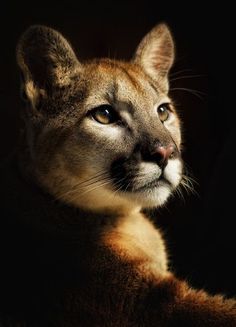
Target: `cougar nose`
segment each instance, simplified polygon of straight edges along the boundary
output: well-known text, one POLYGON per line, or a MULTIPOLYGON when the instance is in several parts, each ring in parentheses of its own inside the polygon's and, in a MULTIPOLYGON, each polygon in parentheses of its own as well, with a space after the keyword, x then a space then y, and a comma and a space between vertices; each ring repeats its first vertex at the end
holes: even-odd
POLYGON ((157 142, 152 149, 151 153, 152 161, 154 161, 162 168, 164 168, 165 167, 167 163, 169 158, 171 158, 174 154, 176 150, 176 148, 174 144, 162 145, 161 143, 157 142))

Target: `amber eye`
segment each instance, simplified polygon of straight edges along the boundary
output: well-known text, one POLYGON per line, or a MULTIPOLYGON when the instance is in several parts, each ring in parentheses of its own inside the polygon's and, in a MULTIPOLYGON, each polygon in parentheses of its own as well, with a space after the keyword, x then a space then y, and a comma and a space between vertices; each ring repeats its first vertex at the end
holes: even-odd
POLYGON ((119 119, 118 115, 111 105, 102 105, 92 110, 91 115, 96 121, 102 124, 111 124, 115 122, 119 121, 119 119))
POLYGON ((157 108, 159 109, 157 109, 160 120, 163 122, 167 120, 169 116, 170 109, 170 105, 167 103, 163 104, 162 104, 157 108))

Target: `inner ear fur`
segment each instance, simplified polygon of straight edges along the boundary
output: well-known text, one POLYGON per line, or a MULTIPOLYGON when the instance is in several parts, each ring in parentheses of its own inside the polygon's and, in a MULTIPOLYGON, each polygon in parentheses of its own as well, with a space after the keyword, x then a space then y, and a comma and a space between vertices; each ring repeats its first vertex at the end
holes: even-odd
POLYGON ((142 67, 147 74, 155 80, 162 78, 167 78, 168 73, 173 64, 174 60, 174 42, 170 31, 167 25, 162 23, 153 28, 140 42, 134 55, 133 61, 142 67))

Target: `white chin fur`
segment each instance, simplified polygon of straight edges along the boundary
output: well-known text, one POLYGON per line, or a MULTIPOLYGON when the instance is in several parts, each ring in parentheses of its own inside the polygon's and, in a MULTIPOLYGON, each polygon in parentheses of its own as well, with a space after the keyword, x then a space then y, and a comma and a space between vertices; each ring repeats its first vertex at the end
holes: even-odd
POLYGON ((171 194, 171 190, 169 186, 167 185, 162 185, 152 189, 137 193, 130 193, 126 195, 130 200, 135 202, 142 207, 149 208, 154 207, 158 207, 164 204, 170 195, 171 194))

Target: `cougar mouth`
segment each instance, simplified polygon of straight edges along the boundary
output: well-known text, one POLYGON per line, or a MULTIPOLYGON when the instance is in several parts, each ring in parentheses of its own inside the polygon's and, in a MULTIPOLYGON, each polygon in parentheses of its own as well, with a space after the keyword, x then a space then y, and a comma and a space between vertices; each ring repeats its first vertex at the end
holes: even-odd
POLYGON ((128 161, 124 158, 120 158, 120 159, 114 162, 111 167, 111 178, 113 182, 113 186, 120 191, 125 192, 137 193, 140 192, 150 191, 161 186, 164 186, 173 189, 171 184, 164 175, 164 169, 161 169, 157 164, 149 162, 135 163, 128 161))
POLYGON ((143 186, 134 187, 132 188, 132 192, 142 192, 151 190, 155 188, 157 188, 161 186, 164 186, 168 187, 168 185, 171 190, 172 188, 172 186, 170 182, 162 176, 162 173, 161 176, 159 178, 155 179, 150 182, 145 183, 143 186))

